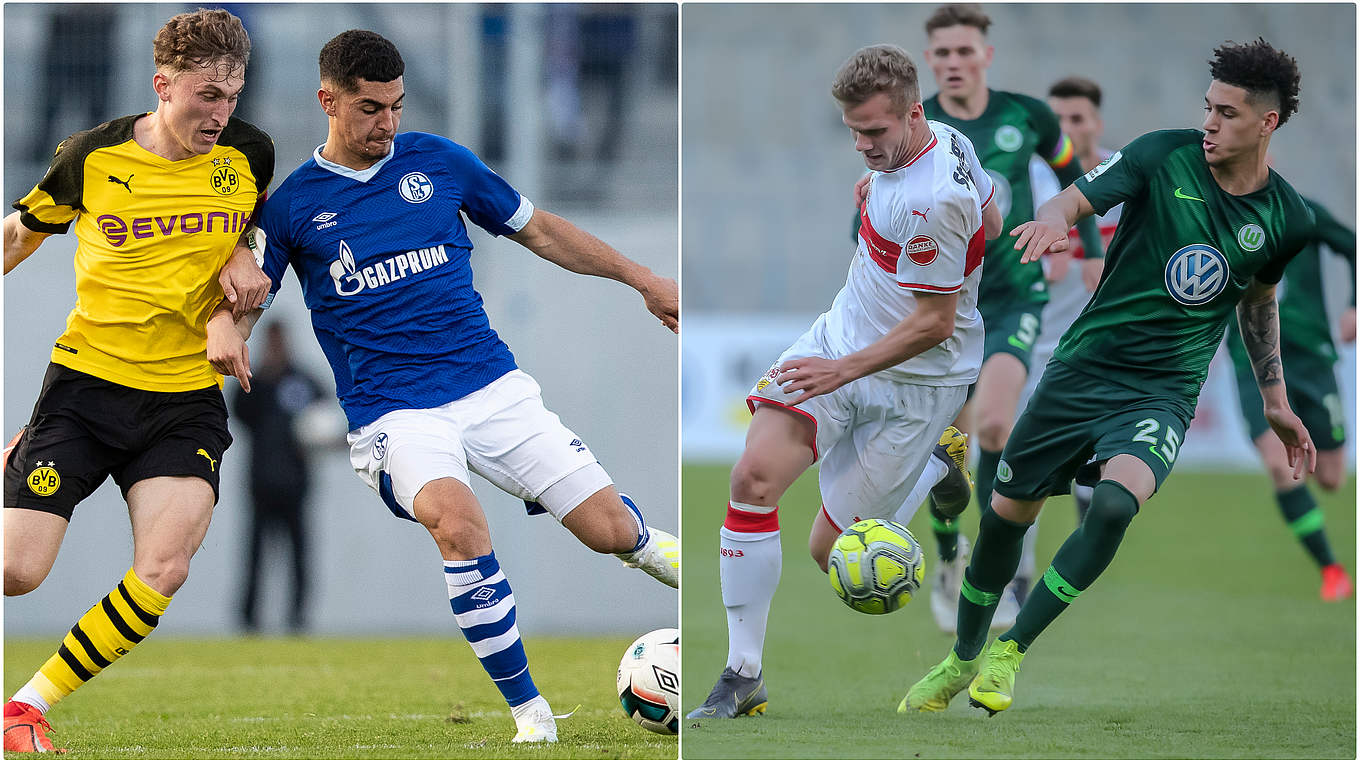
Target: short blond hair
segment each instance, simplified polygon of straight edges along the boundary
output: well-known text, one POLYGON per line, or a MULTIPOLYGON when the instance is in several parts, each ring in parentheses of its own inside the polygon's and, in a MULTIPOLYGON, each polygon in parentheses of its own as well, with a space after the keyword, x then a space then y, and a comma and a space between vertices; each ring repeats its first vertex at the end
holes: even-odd
POLYGON ((173 16, 158 32, 153 43, 153 58, 157 70, 167 74, 172 74, 203 69, 211 65, 226 65, 229 72, 244 71, 249 59, 252 44, 240 19, 224 9, 202 9, 173 16))
POLYGON ((839 69, 832 84, 832 96, 844 107, 851 107, 863 103, 879 92, 888 94, 895 114, 905 115, 913 104, 920 101, 920 90, 916 66, 905 50, 890 44, 881 44, 863 48, 855 52, 839 69))

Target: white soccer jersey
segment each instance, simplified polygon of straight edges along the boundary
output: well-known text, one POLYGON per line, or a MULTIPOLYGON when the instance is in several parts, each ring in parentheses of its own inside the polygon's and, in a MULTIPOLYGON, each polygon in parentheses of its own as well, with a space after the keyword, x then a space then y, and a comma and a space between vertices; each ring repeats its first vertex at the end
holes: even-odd
POLYGON ((874 173, 862 209, 858 245, 846 282, 828 311, 819 317, 811 330, 834 357, 848 355, 873 343, 910 315, 916 307, 916 293, 959 293, 954 334, 939 344, 881 373, 897 381, 928 385, 962 385, 976 381, 983 354, 983 321, 977 310, 977 294, 985 241, 982 226, 982 210, 992 199, 992 180, 982 168, 970 140, 948 125, 929 120, 932 137, 930 144, 898 170, 874 173))

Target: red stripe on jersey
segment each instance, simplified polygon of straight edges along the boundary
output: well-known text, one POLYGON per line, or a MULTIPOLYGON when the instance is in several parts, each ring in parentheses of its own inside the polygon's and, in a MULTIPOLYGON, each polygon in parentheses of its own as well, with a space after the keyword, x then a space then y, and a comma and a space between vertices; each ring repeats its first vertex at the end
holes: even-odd
POLYGON ((918 290, 945 294, 957 292, 961 289, 962 285, 950 287, 943 287, 925 284, 898 282, 899 287, 907 289, 918 290))
POLYGON ((980 227, 974 234, 970 240, 967 249, 965 261, 964 276, 969 276, 977 267, 981 265, 984 257, 986 243, 984 229, 980 227))
POLYGON ((826 509, 824 504, 820 508, 821 515, 837 532, 844 532, 844 528, 837 524, 826 509))
POLYGON ((764 514, 749 512, 733 508, 729 503, 723 527, 731 531, 745 533, 763 533, 779 531, 778 514, 777 506, 772 512, 764 514))
POLYGON ((882 269, 890 274, 896 274, 898 260, 903 250, 903 246, 882 236, 873 227, 867 215, 867 201, 861 208, 861 216, 860 234, 871 257, 882 269))
POLYGON ((932 133, 932 141, 926 146, 914 157, 909 160, 900 167, 884 171, 884 173, 891 173, 910 166, 927 153, 938 144, 938 137, 932 133))
POLYGON ((995 184, 993 184, 989 195, 985 201, 981 204, 981 208, 985 210, 989 203, 993 200, 995 193, 995 184))
POLYGON ((748 408, 753 415, 757 407, 756 402, 769 405, 801 415, 811 422, 813 427, 812 434, 808 443, 813 453, 813 461, 815 462, 820 458, 817 450, 816 437, 817 420, 811 413, 761 396, 749 395, 747 399, 748 408))

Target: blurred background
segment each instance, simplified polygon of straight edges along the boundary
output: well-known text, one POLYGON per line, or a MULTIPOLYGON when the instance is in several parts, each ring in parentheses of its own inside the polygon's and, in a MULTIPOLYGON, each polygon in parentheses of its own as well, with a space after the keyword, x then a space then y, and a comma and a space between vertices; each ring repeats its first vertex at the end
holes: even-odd
MULTIPOLYGON (((304 4, 229 4, 245 23, 255 45, 238 114, 268 131, 276 142, 275 186, 325 141, 326 121, 317 104, 317 54, 326 40, 351 27, 375 30, 396 43, 406 63, 403 129, 441 133, 469 147, 538 206, 564 216, 662 274, 678 276, 677 95, 678 8, 668 4, 304 4)), ((320 445, 344 433, 331 375, 313 337, 296 281, 291 274, 251 343, 258 378, 267 355, 266 330, 276 324, 292 354, 292 371, 276 373, 275 408, 302 417, 307 463, 286 451, 251 465, 252 434, 239 417, 232 420, 235 443, 224 458, 221 495, 208 536, 162 630, 169 633, 230 634, 250 624, 264 633, 292 629, 321 634, 458 633, 449 613, 438 553, 422 527, 396 519, 351 470, 345 447, 320 445), (242 616, 251 517, 250 482, 299 491, 306 469, 310 486, 301 507, 310 569, 304 615, 298 616, 287 532, 267 535, 253 621, 242 616)), ((546 404, 588 442, 621 489, 633 495, 656 526, 677 531, 677 339, 647 313, 639 296, 620 284, 566 273, 508 240, 494 239, 472 226, 476 282, 492 321, 524 369, 540 380, 546 404)), ((4 7, 4 188, 7 204, 23 196, 40 178, 57 143, 70 133, 119 116, 153 109, 151 41, 165 20, 198 4, 8 4, 4 7)), ((525 634, 636 634, 678 622, 678 597, 645 575, 583 548, 550 517, 527 518, 522 504, 474 477, 503 566, 519 599, 519 625, 525 634)), ((55 634, 64 630, 127 569, 132 555, 126 508, 111 480, 78 507, 55 568, 40 590, 5 601, 5 635, 55 634)), ((74 302, 72 235, 54 237, 4 281, 4 429, 12 432, 28 420, 54 340, 74 302)), ((227 379, 228 402, 239 389, 227 379)))
MULTIPOLYGON (((852 254, 853 183, 866 171, 828 89, 836 70, 857 48, 886 41, 906 48, 919 68, 923 98, 938 91, 924 57, 924 23, 937 4, 846 4, 695 4, 685 6, 683 72, 683 261, 686 328, 682 360, 682 421, 685 461, 730 462, 739 454, 749 416, 743 399, 754 380, 827 307, 843 283, 852 254)), ((1102 87, 1105 134, 1100 144, 1113 150, 1152 129, 1200 127, 1211 50, 1226 40, 1246 42, 1261 36, 1296 58, 1302 72, 1301 109, 1271 140, 1274 167, 1303 195, 1321 201, 1345 226, 1355 227, 1355 6, 1350 4, 983 4, 993 23, 987 37, 996 50, 987 85, 1044 99, 1051 83, 1073 74, 1093 79, 1102 87)), ((1230 365, 1220 350, 1176 468, 1257 469, 1258 459, 1241 423, 1230 365)), ((1323 254, 1330 288, 1324 295, 1333 315, 1345 304, 1353 278, 1340 257, 1323 254)), ((1355 419, 1355 346, 1339 344, 1341 396, 1352 433, 1355 419)))

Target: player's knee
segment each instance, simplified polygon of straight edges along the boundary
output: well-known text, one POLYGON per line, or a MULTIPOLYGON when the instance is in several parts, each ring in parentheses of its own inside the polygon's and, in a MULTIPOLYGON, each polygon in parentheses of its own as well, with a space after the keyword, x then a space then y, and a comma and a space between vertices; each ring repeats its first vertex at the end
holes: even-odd
POLYGON ((1346 476, 1346 464, 1345 459, 1339 456, 1331 456, 1332 452, 1321 452, 1318 456, 1316 467, 1313 476, 1318 485, 1326 491, 1331 492, 1337 491, 1345 482, 1346 476))
POLYGON ((4 592, 5 596, 16 596, 26 594, 38 588, 44 580, 50 568, 42 568, 7 562, 5 567, 4 592))
POLYGON ((730 482, 732 499, 740 502, 754 504, 768 504, 776 502, 780 494, 776 493, 776 488, 772 472, 761 462, 754 458, 743 456, 733 468, 730 482))
POLYGON ((455 509, 422 511, 419 522, 427 529, 443 555, 447 556, 451 553, 457 556, 470 557, 483 556, 491 551, 489 534, 483 523, 466 515, 460 515, 455 509))
POLYGON ((1115 534, 1122 535, 1138 511, 1138 500, 1126 489, 1114 483, 1104 481, 1097 485, 1093 492, 1090 506, 1083 523, 1086 530, 1094 531, 1100 534, 1115 534))
POLYGON ((1300 481, 1293 480, 1293 468, 1283 459, 1278 460, 1271 458, 1266 461, 1266 467, 1276 491, 1291 490, 1300 485, 1300 481))
POLYGON ((582 536, 583 543, 592 550, 604 554, 616 554, 632 551, 637 544, 639 538, 638 525, 625 508, 621 507, 617 514, 611 515, 609 519, 600 521, 582 536))
POLYGON ((137 563, 134 568, 137 577, 157 592, 171 597, 188 580, 190 557, 182 554, 168 554, 137 563))
POLYGON ((809 551, 812 558, 824 574, 828 572, 829 555, 830 551, 828 546, 819 546, 814 538, 809 544, 809 551))
POLYGON ((984 450, 991 451, 1001 451, 1004 447, 1011 431, 1012 425, 1008 417, 984 413, 980 413, 978 421, 976 435, 979 447, 984 450))

